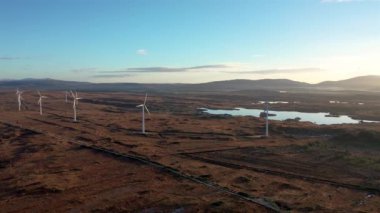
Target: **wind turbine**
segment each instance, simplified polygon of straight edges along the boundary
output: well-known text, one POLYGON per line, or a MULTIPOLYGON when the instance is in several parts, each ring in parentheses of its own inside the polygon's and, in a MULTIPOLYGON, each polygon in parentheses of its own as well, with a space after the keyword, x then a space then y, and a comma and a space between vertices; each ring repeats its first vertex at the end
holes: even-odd
POLYGON ((68 101, 68 91, 65 91, 65 103, 69 102, 68 101))
POLYGON ((265 113, 266 125, 265 123, 266 128, 265 133, 265 137, 269 137, 269 104, 267 101, 265 104, 265 113))
POLYGON ((71 91, 70 91, 73 98, 73 102, 74 118, 74 122, 77 122, 77 110, 76 108, 78 104, 78 100, 82 99, 78 97, 78 93, 76 91, 75 94, 71 91))
POLYGON ((37 91, 39 96, 38 104, 40 105, 40 115, 44 114, 43 113, 42 108, 42 99, 48 98, 46 96, 42 96, 40 92, 41 91, 37 91))
POLYGON ((137 107, 141 107, 142 109, 142 133, 145 134, 145 110, 147 111, 150 116, 150 113, 146 105, 147 97, 147 92, 145 98, 145 99, 143 104, 136 106, 137 107))
POLYGON ((23 92, 24 91, 22 91, 17 88, 16 93, 18 101, 18 108, 20 112, 21 110, 22 100, 23 100, 22 96, 21 96, 23 92))

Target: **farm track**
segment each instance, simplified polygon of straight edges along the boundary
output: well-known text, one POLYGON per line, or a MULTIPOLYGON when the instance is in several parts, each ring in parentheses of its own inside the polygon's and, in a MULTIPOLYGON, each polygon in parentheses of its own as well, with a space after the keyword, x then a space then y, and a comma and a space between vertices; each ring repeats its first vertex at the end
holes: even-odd
POLYGON ((217 165, 235 169, 245 169, 261 173, 288 178, 299 179, 313 183, 320 183, 327 184, 332 186, 345 188, 358 191, 361 191, 373 194, 380 195, 380 189, 376 188, 369 187, 357 185, 338 182, 319 178, 297 174, 284 172, 273 170, 267 169, 248 166, 231 163, 212 159, 204 158, 190 154, 183 154, 185 153, 179 154, 187 158, 217 165))
POLYGON ((262 198, 258 197, 254 197, 241 192, 237 192, 235 191, 198 177, 183 173, 173 168, 148 159, 143 156, 134 155, 123 153, 110 149, 105 148, 86 142, 74 140, 43 131, 36 128, 24 127, 20 125, 8 122, 0 121, 0 123, 18 128, 49 136, 58 140, 62 142, 67 142, 88 149, 107 154, 115 157, 128 159, 139 162, 157 169, 160 171, 173 175, 173 176, 188 180, 198 184, 200 184, 217 191, 221 192, 239 199, 259 205, 266 208, 268 210, 275 212, 282 212, 282 210, 277 206, 275 202, 262 198))

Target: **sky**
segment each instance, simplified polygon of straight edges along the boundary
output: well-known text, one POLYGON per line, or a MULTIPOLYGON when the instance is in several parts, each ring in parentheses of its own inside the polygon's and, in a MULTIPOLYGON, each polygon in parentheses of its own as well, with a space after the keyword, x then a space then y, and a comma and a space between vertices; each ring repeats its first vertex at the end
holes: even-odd
POLYGON ((193 83, 235 79, 270 79, 283 78, 311 83, 315 83, 327 80, 338 80, 365 75, 380 75, 380 1, 376 0, 0 0, 0 79, 49 78, 64 80, 99 82, 177 83, 193 83))

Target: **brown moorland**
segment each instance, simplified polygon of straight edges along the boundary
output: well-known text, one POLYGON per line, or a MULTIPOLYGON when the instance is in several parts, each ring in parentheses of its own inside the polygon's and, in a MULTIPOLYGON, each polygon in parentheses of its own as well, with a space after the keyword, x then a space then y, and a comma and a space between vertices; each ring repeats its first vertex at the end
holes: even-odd
MULTIPOLYGON (((50 211, 64 212, 69 210, 103 212, 141 211, 146 212, 209 212, 237 211, 246 212, 281 211, 290 210, 296 212, 376 212, 380 211, 380 156, 380 124, 372 123, 319 126, 312 123, 289 121, 271 121, 271 138, 261 138, 265 124, 262 119, 248 116, 240 117, 208 115, 197 109, 203 107, 214 108, 257 107, 251 103, 264 97, 251 98, 251 94, 192 94, 182 95, 163 93, 150 94, 147 104, 151 112, 146 121, 147 135, 140 134, 141 124, 141 111, 135 107, 143 101, 144 93, 79 93, 84 99, 78 103, 78 123, 72 122, 72 104, 64 102, 64 92, 44 92, 49 97, 45 101, 44 113, 41 117, 38 111, 37 94, 25 92, 23 110, 18 112, 14 92, 5 91, 1 93, 0 128, 1 135, 0 150, 0 208, 5 212, 50 211)), ((321 108, 328 109, 327 102, 335 95, 281 94, 283 97, 269 96, 297 101, 293 97, 302 97, 301 103, 297 105, 278 105, 276 109, 304 109, 308 111, 315 111, 321 108)), ((369 109, 350 114, 360 119, 377 118, 379 101, 361 106, 369 109)), ((346 113, 349 107, 333 105, 334 113, 346 113)))

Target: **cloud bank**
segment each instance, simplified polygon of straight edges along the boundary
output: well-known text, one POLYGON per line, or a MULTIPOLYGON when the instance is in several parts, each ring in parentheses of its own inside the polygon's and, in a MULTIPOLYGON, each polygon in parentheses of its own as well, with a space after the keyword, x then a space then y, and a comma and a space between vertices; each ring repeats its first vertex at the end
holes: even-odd
POLYGON ((228 68, 231 67, 226 65, 220 64, 216 64, 218 65, 207 65, 188 67, 177 67, 179 68, 171 67, 148 67, 132 68, 128 68, 123 70, 111 71, 101 71, 101 73, 167 73, 180 72, 184 72, 198 70, 203 70, 222 69, 228 68))
POLYGON ((94 67, 90 67, 88 68, 83 68, 75 69, 71 70, 72 72, 77 73, 94 72, 95 72, 99 69, 94 67))
POLYGON ((8 60, 15 60, 22 59, 20 57, 16 57, 6 56, 0 56, 0 60, 5 60, 3 61, 8 60))
POLYGON ((120 78, 132 76, 133 75, 127 74, 99 74, 91 76, 93 78, 120 78))
POLYGON ((305 73, 318 72, 325 71, 319 68, 297 68, 295 69, 269 69, 263 70, 245 71, 229 71, 225 73, 245 74, 254 74, 265 75, 278 74, 282 74, 301 73, 305 73))

